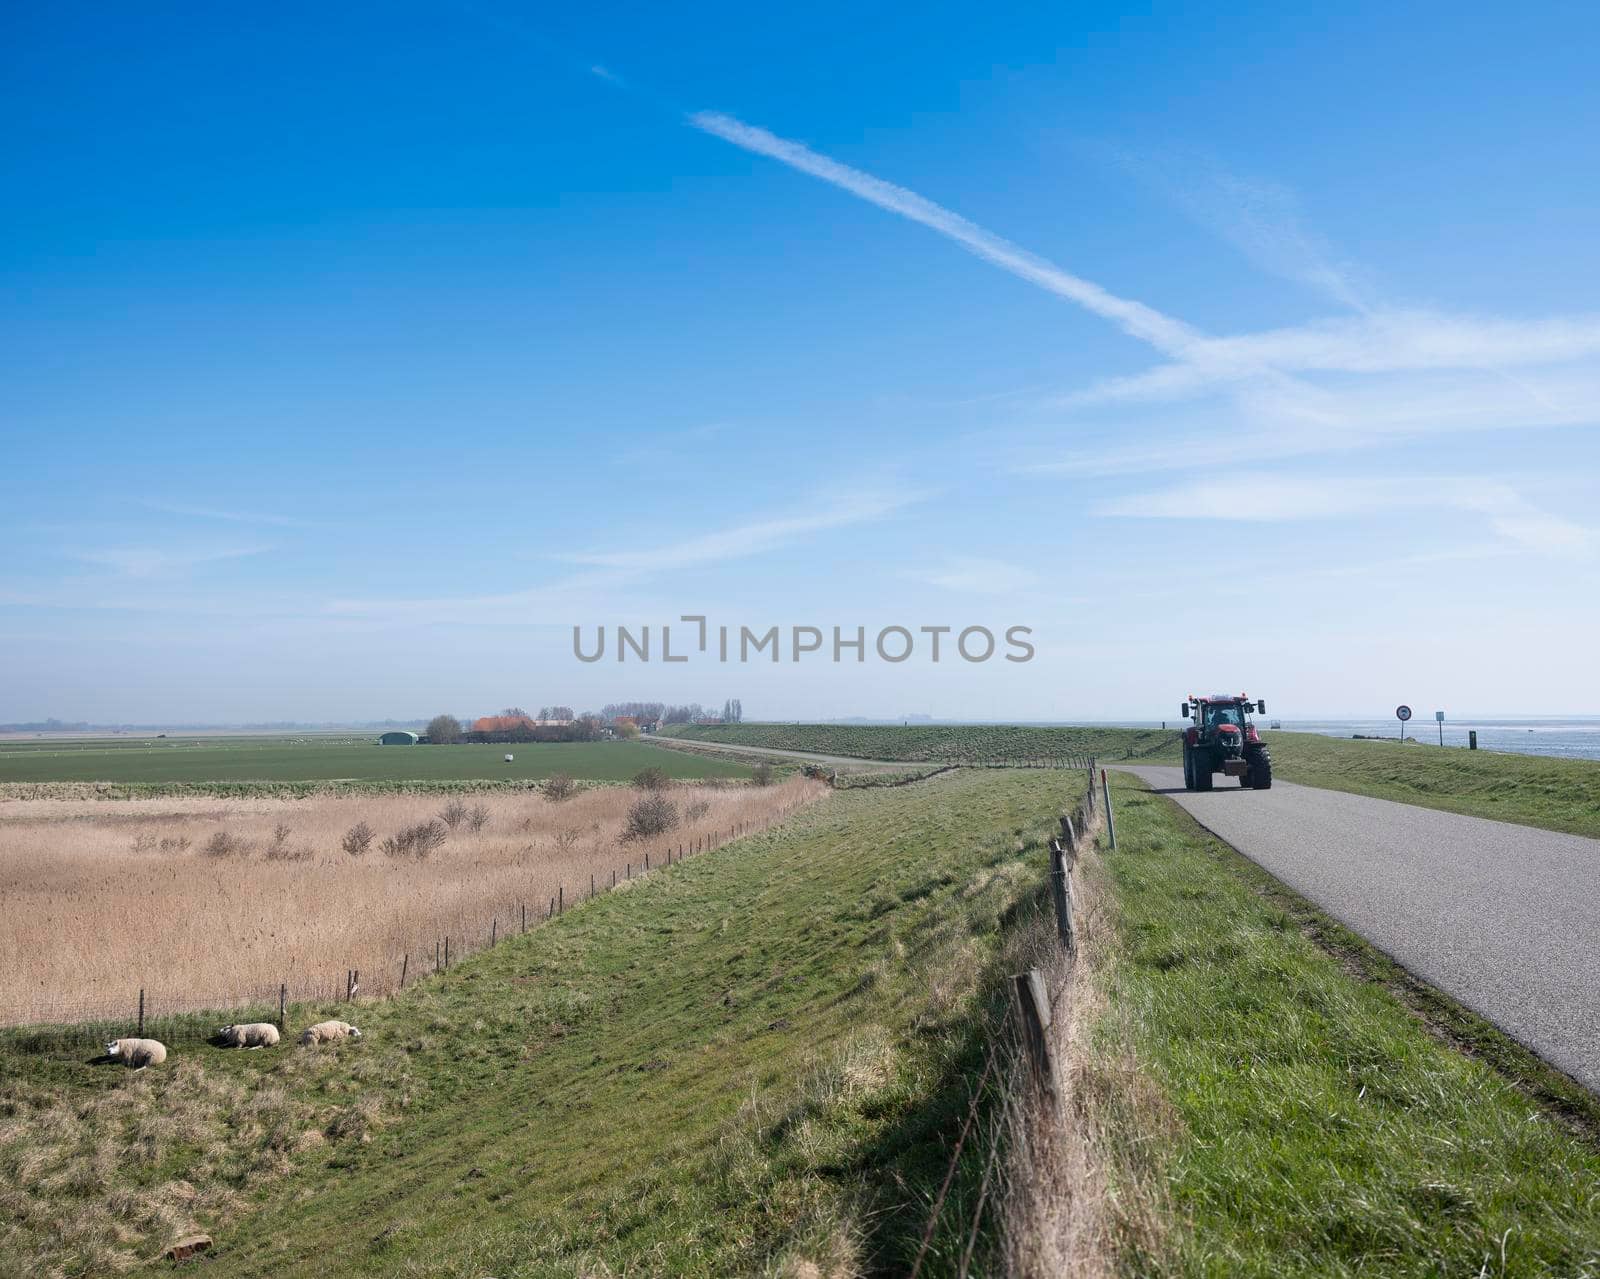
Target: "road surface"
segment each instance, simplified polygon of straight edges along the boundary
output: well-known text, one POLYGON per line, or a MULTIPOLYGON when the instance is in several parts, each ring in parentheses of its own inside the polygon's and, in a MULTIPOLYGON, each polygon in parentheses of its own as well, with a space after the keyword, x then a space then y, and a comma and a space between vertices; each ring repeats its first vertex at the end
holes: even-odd
POLYGON ((1592 1090, 1600 1092, 1600 841, 1280 781, 1265 793, 1242 789, 1219 776, 1212 793, 1186 792, 1180 768, 1119 765, 1177 801, 1210 830, 1411 971, 1488 1019, 1592 1090))

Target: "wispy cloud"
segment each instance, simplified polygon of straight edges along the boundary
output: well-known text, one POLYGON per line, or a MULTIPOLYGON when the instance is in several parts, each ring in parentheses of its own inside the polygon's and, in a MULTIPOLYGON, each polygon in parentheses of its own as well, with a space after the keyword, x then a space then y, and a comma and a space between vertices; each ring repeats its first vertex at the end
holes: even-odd
POLYGON ((1011 563, 989 558, 959 555, 949 557, 937 569, 907 574, 908 578, 955 592, 993 595, 1016 594, 1032 589, 1039 584, 1039 576, 1030 570, 1011 563))
POLYGON ((1213 174, 1189 202, 1196 214, 1274 272, 1304 281, 1358 314, 1254 333, 1215 337, 1141 302, 1119 296, 912 192, 725 114, 702 112, 689 117, 694 126, 755 154, 764 155, 936 231, 985 261, 1087 309, 1168 357, 1169 363, 1039 402, 1058 417, 1047 429, 1055 436, 1095 429, 1096 444, 1063 454, 1058 449, 1017 462, 1020 470, 1114 473, 1362 448, 1413 435, 1467 430, 1540 428, 1600 423, 1600 314, 1510 320, 1368 304, 1348 267, 1304 226, 1294 195, 1284 188, 1213 174), (1187 406, 1215 400, 1215 419, 1187 411, 1180 426, 1165 418, 1108 418, 1105 409, 1182 403, 1187 406))
POLYGON ((763 155, 829 183, 886 210, 930 228, 980 258, 1118 325, 1126 332, 1174 356, 1186 350, 1200 336, 1188 326, 1137 301, 1122 298, 1022 248, 911 191, 845 165, 799 144, 720 113, 700 112, 689 117, 693 126, 753 153, 763 155))
POLYGON ((673 570, 734 561, 803 542, 812 535, 882 520, 930 495, 916 490, 891 491, 835 494, 818 500, 815 509, 736 525, 692 537, 621 549, 565 553, 554 557, 584 569, 552 582, 510 591, 430 598, 336 599, 326 606, 330 614, 351 617, 381 617, 474 625, 526 625, 532 622, 569 623, 598 618, 626 622, 625 611, 638 616, 672 615, 665 603, 651 614, 640 593, 640 584, 673 570))
POLYGON ((682 463, 693 459, 697 449, 726 434, 733 429, 729 423, 714 422, 681 429, 653 432, 645 442, 618 452, 612 460, 623 465, 652 465, 675 462, 682 463))
POLYGON ((86 563, 112 569, 128 577, 149 578, 174 575, 207 564, 265 553, 273 549, 269 546, 254 546, 219 548, 169 549, 131 546, 105 548, 71 552, 72 557, 86 563))
POLYGON ((176 515, 229 522, 288 527, 310 527, 309 522, 296 518, 277 514, 236 510, 150 500, 142 504, 149 509, 176 515))
POLYGON ((1220 480, 1205 480, 1109 499, 1098 504, 1091 513, 1101 516, 1166 519, 1272 522, 1342 519, 1406 510, 1449 509, 1485 516, 1493 533, 1521 548, 1547 554, 1584 555, 1594 550, 1600 539, 1595 530, 1538 508, 1507 483, 1470 477, 1438 476, 1388 477, 1338 477, 1239 472, 1220 480))
POLYGON ((1207 156, 1173 151, 1138 153, 1112 150, 1117 166, 1172 202, 1195 221, 1229 243, 1263 271, 1307 287, 1358 312, 1367 310, 1366 289, 1355 266, 1339 260, 1332 247, 1306 225, 1300 201, 1294 190, 1267 179, 1245 177, 1229 172, 1207 156))
POLYGON ((795 543, 809 534, 880 520, 927 496, 919 492, 843 494, 824 501, 817 510, 752 522, 669 543, 609 551, 571 553, 560 558, 590 566, 640 572, 680 568, 747 557, 795 543))

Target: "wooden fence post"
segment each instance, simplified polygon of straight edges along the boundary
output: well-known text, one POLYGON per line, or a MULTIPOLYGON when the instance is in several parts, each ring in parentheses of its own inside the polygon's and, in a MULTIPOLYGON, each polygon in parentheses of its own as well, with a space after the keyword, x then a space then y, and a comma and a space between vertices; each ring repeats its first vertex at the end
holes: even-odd
POLYGON ((1069 953, 1075 950, 1071 910, 1070 887, 1068 879, 1068 867, 1064 851, 1059 842, 1051 841, 1051 883, 1060 942, 1069 953))
POLYGON ((447 934, 444 939, 444 966, 447 971, 450 963, 450 938, 447 934))
POLYGON ((492 948, 497 944, 497 917, 492 918, 490 946, 492 948))
POLYGON ((526 925, 526 902, 520 903, 521 917, 521 932, 525 934, 527 930, 526 925))
POLYGON ((142 1038, 144 1034, 145 1018, 145 992, 144 988, 140 988, 138 1002, 137 1035, 142 1038))
POLYGON ((558 914, 564 914, 564 885, 558 885, 558 896, 557 900, 558 906, 558 914))
POLYGON ((1066 850, 1074 859, 1077 854, 1077 840, 1075 830, 1070 813, 1064 813, 1060 815, 1061 839, 1066 850))
POLYGON ((1051 1022, 1050 1004, 1042 975, 1036 968, 1013 978, 1023 1034, 1023 1045, 1033 1076, 1055 1108, 1059 1103, 1056 1069, 1048 1032, 1051 1022))
POLYGON ((286 983, 280 983, 278 1024, 280 1031, 286 1031, 286 983))
POLYGON ((436 936, 435 955, 435 973, 439 972, 441 968, 440 957, 440 941, 436 936))
POLYGON ((1115 851, 1117 847, 1117 841, 1111 795, 1107 770, 1101 770, 1101 778, 1104 791, 1105 816, 1109 838, 1110 851, 1115 851))
POLYGON ((593 872, 591 874, 591 898, 593 898, 596 894, 595 876, 593 872))
POLYGON ((407 975, 409 959, 409 953, 403 956, 402 972, 400 978, 399 989, 404 990, 407 975))

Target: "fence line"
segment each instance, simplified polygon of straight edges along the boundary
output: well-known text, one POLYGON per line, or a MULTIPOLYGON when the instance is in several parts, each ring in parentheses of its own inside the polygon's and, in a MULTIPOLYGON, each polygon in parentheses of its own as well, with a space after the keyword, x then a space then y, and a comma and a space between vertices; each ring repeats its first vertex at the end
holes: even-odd
MULTIPOLYGON (((959 1222, 955 1238, 961 1250, 955 1270, 960 1279, 967 1279, 990 1194, 994 1171, 1009 1125, 1029 1122, 1031 1096, 1042 1100, 1050 1122, 1054 1123, 1067 1100, 1063 1095, 1050 1027, 1065 987, 1052 991, 1039 967, 1014 977, 1003 1014, 987 1030, 984 1064, 939 1189, 933 1199, 910 1276, 919 1279, 949 1205, 949 1193, 986 1091, 995 1095, 1001 1109, 987 1130, 982 1174, 973 1210, 959 1222), (1001 1072, 992 1071, 997 1062, 1005 1064, 1001 1072)), ((1088 780, 1074 803, 1059 814, 1061 836, 1050 839, 1047 877, 1053 902, 1056 938, 1069 968, 1077 959, 1070 873, 1085 842, 1095 839, 1101 805, 1110 819, 1111 795, 1095 759, 1085 757, 1081 764, 1088 780), (1097 803, 1097 783, 1105 788, 1097 803)))
MULTIPOLYGON (((458 916, 433 936, 432 970, 427 969, 427 943, 420 943, 385 962, 379 973, 368 969, 364 979, 354 967, 322 977, 298 977, 226 992, 184 993, 142 987, 115 998, 53 999, 34 1002, 28 1020, 0 1025, 0 1048, 39 1052, 103 1043, 110 1038, 138 1034, 162 1039, 169 1044, 205 1043, 215 1034, 219 1020, 268 1020, 281 1025, 288 1004, 324 1004, 389 999, 427 970, 437 973, 505 941, 515 920, 523 933, 539 925, 566 913, 564 882, 546 907, 537 901, 531 913, 525 898, 501 904, 476 928, 458 916), (417 973, 411 972, 413 956, 417 959, 417 973)), ((655 860, 645 849, 647 871, 634 876, 635 863, 625 863, 625 878, 612 871, 612 888, 773 826, 804 805, 796 799, 760 821, 735 822, 729 829, 658 847, 655 860)), ((591 871, 589 900, 610 891, 591 871)))

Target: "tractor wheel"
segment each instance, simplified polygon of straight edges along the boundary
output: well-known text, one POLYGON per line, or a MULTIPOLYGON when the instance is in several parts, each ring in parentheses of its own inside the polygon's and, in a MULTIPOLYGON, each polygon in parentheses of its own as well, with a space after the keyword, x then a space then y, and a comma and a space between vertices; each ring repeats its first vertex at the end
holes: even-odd
POLYGON ((1196 789, 1193 753, 1186 743, 1183 748, 1183 774, 1185 790, 1192 791, 1196 789))
POLYGON ((1195 771, 1196 789, 1200 791, 1212 791, 1213 784, 1212 760, 1209 753, 1195 752, 1195 771))
POLYGON ((1251 786, 1256 789, 1270 789, 1272 784, 1272 768, 1270 755, 1266 748, 1262 748, 1251 757, 1249 776, 1251 786))

